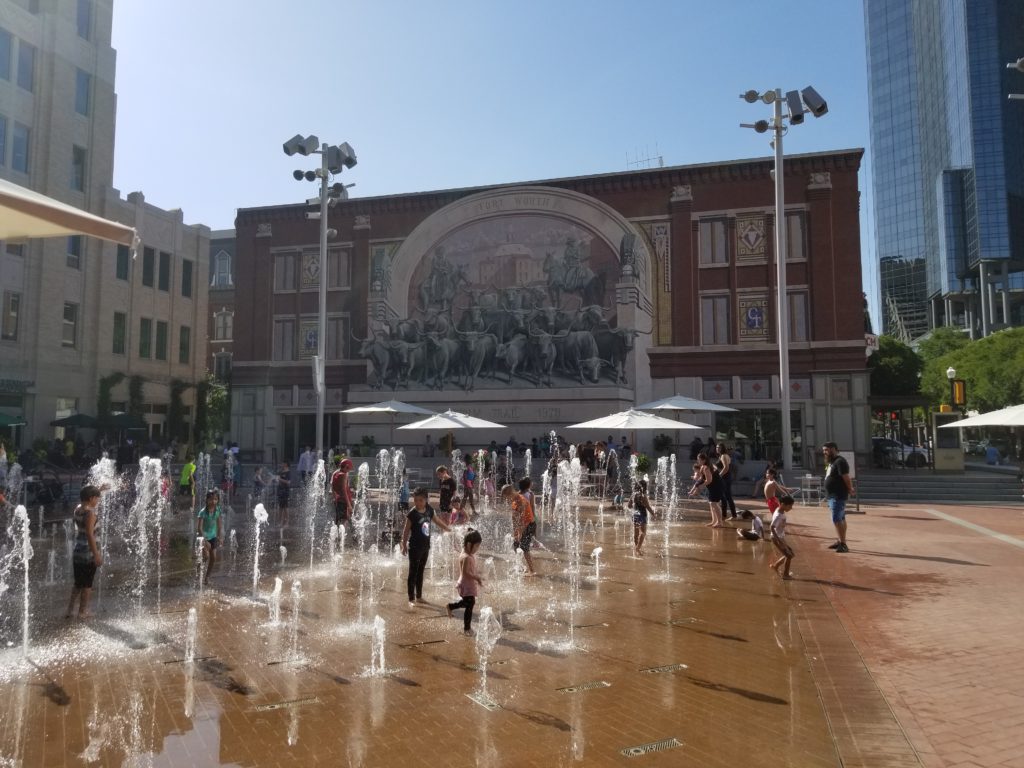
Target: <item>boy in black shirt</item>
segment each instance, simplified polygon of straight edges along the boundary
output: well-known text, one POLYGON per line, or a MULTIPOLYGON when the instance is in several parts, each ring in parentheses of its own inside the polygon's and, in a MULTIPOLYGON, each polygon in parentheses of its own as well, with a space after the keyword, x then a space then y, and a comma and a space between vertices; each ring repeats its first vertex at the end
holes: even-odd
POLYGON ((425 487, 415 489, 413 496, 414 507, 407 514, 402 535, 401 552, 409 557, 409 571, 407 581, 409 603, 412 608, 416 602, 423 602, 422 593, 424 574, 430 551, 430 530, 431 523, 438 525, 444 531, 450 530, 448 525, 436 515, 434 509, 427 504, 428 492, 425 487))
POLYGON ((457 485, 446 465, 441 465, 436 468, 435 472, 439 482, 439 510, 443 515, 445 522, 450 522, 452 509, 452 500, 456 493, 457 485))

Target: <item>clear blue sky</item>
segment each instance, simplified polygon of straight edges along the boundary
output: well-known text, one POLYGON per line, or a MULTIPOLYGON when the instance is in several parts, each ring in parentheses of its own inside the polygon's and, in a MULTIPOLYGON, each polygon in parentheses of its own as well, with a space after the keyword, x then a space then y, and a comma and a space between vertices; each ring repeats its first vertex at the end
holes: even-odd
MULTIPOLYGON (((504 0, 303 0, 114 0, 113 46, 117 51, 118 111, 115 184, 124 193, 141 188, 154 205, 183 208, 187 222, 231 228, 236 208, 297 202, 314 194, 313 186, 292 180, 291 170, 313 164, 283 155, 280 144, 295 133, 314 133, 330 143, 350 142, 360 163, 345 175, 355 197, 626 170, 628 159, 660 154, 667 166, 769 155, 768 138, 737 126, 769 115, 770 107, 748 105, 737 97, 744 89, 815 87, 829 102, 830 114, 789 131, 786 154, 867 146, 868 126, 862 4, 859 0, 504 0)), ((870 227, 869 167, 861 173, 864 280, 873 295, 877 278, 870 227)))

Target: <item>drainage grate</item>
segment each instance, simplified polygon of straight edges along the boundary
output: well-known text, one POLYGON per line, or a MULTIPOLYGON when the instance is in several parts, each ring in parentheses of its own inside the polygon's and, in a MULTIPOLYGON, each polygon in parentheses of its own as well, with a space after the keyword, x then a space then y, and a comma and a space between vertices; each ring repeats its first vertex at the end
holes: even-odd
POLYGON ((597 623, 584 624, 580 624, 574 625, 574 629, 579 629, 599 627, 608 627, 609 624, 605 622, 595 622, 597 623))
POLYGON ((305 698, 254 706, 254 711, 268 711, 301 706, 309 704, 316 704, 320 703, 318 697, 309 697, 305 698))
POLYGON ((427 645, 447 643, 447 639, 432 639, 434 640, 429 640, 406 644, 400 644, 399 647, 405 649, 409 649, 427 645))
POLYGON ((682 742, 675 738, 666 739, 666 740, 625 748, 619 752, 626 757, 635 757, 640 756, 654 752, 659 752, 683 746, 682 742))
POLYGON ((498 703, 489 697, 479 693, 474 693, 472 694, 465 694, 468 698, 483 707, 489 711, 496 711, 499 707, 498 703))
MULTIPOLYGON (((183 664, 187 663, 183 657, 178 659, 173 659, 162 662, 167 665, 174 664, 183 664)), ((204 661, 214 659, 214 656, 196 656, 193 661, 196 662, 204 661)))
POLYGON ((557 691, 565 693, 570 693, 602 688, 606 688, 611 686, 611 684, 605 681, 593 681, 573 686, 565 687, 556 689, 557 691))
POLYGON ((639 673, 652 673, 650 674, 670 672, 688 669, 688 665, 680 663, 674 664, 654 667, 641 669, 639 673))

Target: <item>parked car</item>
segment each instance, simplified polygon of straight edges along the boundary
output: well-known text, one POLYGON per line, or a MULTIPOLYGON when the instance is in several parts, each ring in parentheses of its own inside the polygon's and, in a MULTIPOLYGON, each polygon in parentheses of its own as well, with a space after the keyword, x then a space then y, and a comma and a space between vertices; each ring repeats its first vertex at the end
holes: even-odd
POLYGON ((883 466, 904 466, 912 468, 920 468, 928 465, 928 456, 926 450, 920 447, 901 443, 890 438, 878 437, 872 437, 872 446, 876 464, 883 466))

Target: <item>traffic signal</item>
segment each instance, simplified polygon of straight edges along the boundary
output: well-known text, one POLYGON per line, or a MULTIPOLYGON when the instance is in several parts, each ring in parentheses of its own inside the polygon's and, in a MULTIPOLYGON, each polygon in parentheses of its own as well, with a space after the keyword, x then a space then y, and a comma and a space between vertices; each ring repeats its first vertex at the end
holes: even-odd
POLYGON ((954 379, 952 382, 952 406, 963 408, 966 404, 966 384, 965 380, 959 379, 954 379))

